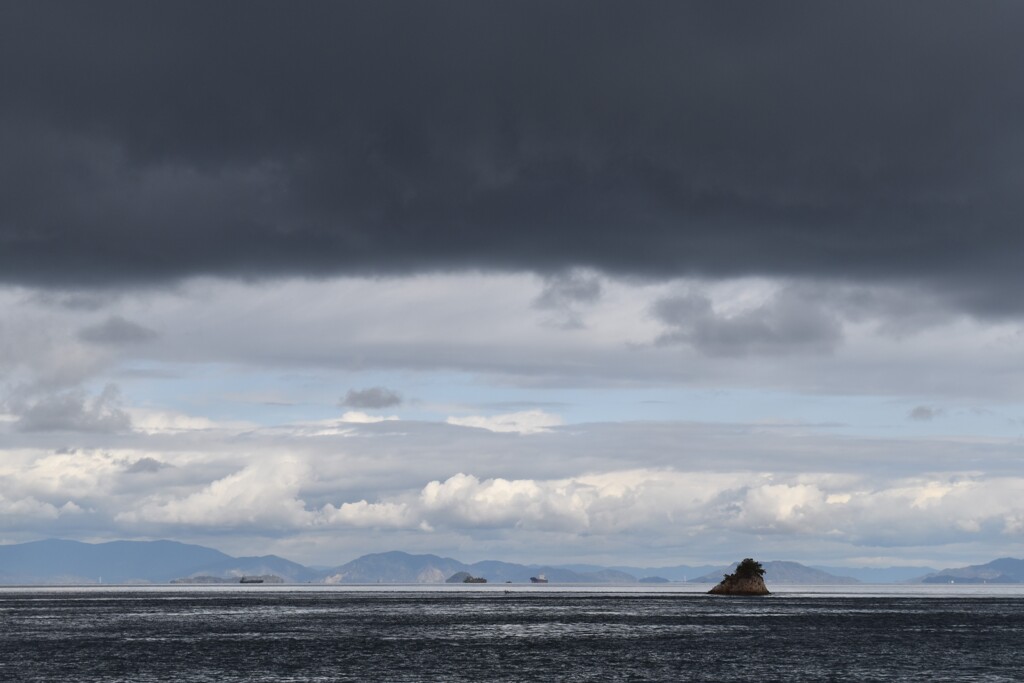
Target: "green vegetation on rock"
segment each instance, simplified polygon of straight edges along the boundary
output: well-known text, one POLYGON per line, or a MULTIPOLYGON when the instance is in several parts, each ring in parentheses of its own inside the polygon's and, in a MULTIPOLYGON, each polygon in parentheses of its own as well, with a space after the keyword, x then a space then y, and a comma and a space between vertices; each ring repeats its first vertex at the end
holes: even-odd
POLYGON ((761 564, 751 558, 745 558, 740 562, 732 576, 738 579, 742 579, 751 578, 755 576, 763 578, 765 571, 761 564))

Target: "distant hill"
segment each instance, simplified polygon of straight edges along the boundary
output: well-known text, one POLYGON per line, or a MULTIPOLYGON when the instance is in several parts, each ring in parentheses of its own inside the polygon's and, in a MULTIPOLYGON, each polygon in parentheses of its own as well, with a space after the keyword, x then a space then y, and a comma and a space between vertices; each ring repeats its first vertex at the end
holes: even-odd
MULTIPOLYGON (((767 584, 837 585, 860 584, 859 580, 845 576, 839 576, 794 562, 786 561, 767 561, 761 563, 765 571, 764 579, 767 584)), ((738 564, 734 564, 703 576, 695 578, 690 582, 699 583, 712 583, 716 584, 721 581, 724 574, 733 572, 738 564)))
POLYGON ((467 572, 460 571, 447 578, 444 582, 450 584, 466 583, 470 579, 475 578, 467 572))
POLYGON ((496 582, 528 583, 531 577, 543 574, 553 583, 633 583, 637 581, 636 576, 613 569, 596 568, 592 571, 577 571, 561 566, 529 565, 492 561, 481 561, 468 566, 474 575, 485 576, 496 582))
MULTIPOLYGON (((200 584, 205 585, 214 584, 218 585, 225 584, 242 584, 241 577, 232 577, 228 578, 224 577, 205 575, 196 576, 174 579, 169 583, 176 584, 200 584)), ((245 575, 246 583, 259 583, 276 584, 285 583, 284 578, 274 575, 245 575)))
POLYGON ((365 555, 340 566, 323 572, 326 583, 442 583, 449 577, 459 572, 467 572, 472 573, 465 564, 451 558, 445 558, 430 554, 414 555, 398 551, 365 555))
POLYGON ((582 573, 598 572, 608 570, 618 571, 636 577, 647 577, 651 576, 664 578, 673 581, 685 582, 698 577, 724 569, 724 566, 716 565, 681 565, 654 567, 642 567, 617 565, 609 567, 587 564, 558 565, 563 568, 582 573))
POLYGON ((231 578, 243 576, 277 576, 290 583, 319 582, 323 576, 323 572, 314 570, 305 566, 274 555, 267 556, 231 558, 204 566, 190 575, 204 574, 226 578, 231 578))
POLYGON ((1024 560, 1006 557, 997 559, 985 564, 944 570, 928 575, 921 579, 921 583, 996 583, 1005 584, 1024 583, 1024 560))
POLYGON ((937 571, 934 567, 922 566, 870 567, 852 567, 816 566, 812 568, 839 576, 851 577, 865 583, 883 584, 911 582, 919 581, 924 576, 937 571))
POLYGON ((166 583, 174 579, 198 576, 208 576, 228 579, 245 575, 277 575, 290 582, 318 581, 321 573, 276 556, 235 558, 211 548, 171 541, 119 541, 96 544, 52 539, 15 545, 0 545, 0 584, 166 583))
POLYGON ((484 561, 468 564, 453 559, 427 554, 416 555, 396 551, 367 555, 325 572, 325 582, 330 583, 441 583, 456 573, 465 572, 476 577, 486 578, 490 583, 528 583, 531 577, 544 574, 551 583, 633 583, 638 580, 635 576, 615 570, 605 569, 589 572, 579 572, 559 567, 519 564, 496 561, 484 561))
POLYGON ((175 578, 201 572, 206 567, 232 560, 230 556, 214 549, 170 541, 122 541, 94 544, 65 540, 44 540, 21 544, 0 546, 0 583, 13 584, 166 582, 175 578))

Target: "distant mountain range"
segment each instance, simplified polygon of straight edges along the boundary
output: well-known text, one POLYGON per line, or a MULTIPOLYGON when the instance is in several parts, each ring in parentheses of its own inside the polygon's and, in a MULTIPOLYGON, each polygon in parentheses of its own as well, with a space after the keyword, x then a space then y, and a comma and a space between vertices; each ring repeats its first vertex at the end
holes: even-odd
POLYGON ((986 583, 1001 584, 1024 583, 1024 560, 1011 558, 1001 558, 982 565, 976 565, 955 569, 949 569, 930 574, 922 579, 922 583, 986 583))
POLYGON ((647 578, 652 579, 664 579, 675 582, 683 582, 690 581, 699 576, 717 571, 725 568, 725 565, 681 565, 657 567, 616 566, 604 567, 598 565, 582 564, 559 565, 577 572, 595 572, 610 569, 626 573, 641 579, 647 578))
POLYGON ((638 577, 618 570, 597 567, 594 571, 576 571, 563 567, 518 564, 496 561, 484 561, 468 564, 449 558, 444 558, 434 555, 414 555, 396 551, 385 553, 367 555, 325 572, 324 581, 328 583, 441 583, 454 574, 460 572, 467 572, 473 576, 486 578, 491 583, 499 582, 528 583, 531 577, 543 574, 553 583, 635 583, 638 577))
MULTIPOLYGON (((64 540, 48 540, 12 545, 0 545, 0 584, 168 583, 173 580, 205 582, 239 579, 243 576, 278 577, 288 583, 364 584, 385 583, 442 583, 461 571, 494 583, 528 583, 531 577, 544 574, 551 583, 656 583, 668 581, 716 583, 736 566, 684 565, 652 568, 579 564, 552 566, 528 565, 489 560, 469 564, 436 555, 393 552, 366 555, 334 568, 311 568, 274 555, 255 557, 234 557, 204 546, 167 541, 123 541, 95 544, 64 540)), ((837 585, 859 583, 917 582, 936 583, 1024 583, 1024 560, 1004 558, 986 564, 938 571, 928 567, 861 568, 811 567, 789 561, 763 561, 768 584, 837 585)))
POLYGON ((64 540, 44 540, 16 545, 0 545, 0 583, 9 584, 165 583, 177 578, 202 575, 227 577, 249 575, 276 575, 292 582, 318 581, 321 574, 304 566, 273 555, 258 557, 233 557, 211 548, 169 541, 121 541, 93 544, 64 540))
POLYGON ((841 567, 816 565, 812 568, 832 574, 851 577, 857 579, 863 583, 885 584, 911 582, 919 581, 923 577, 938 570, 928 566, 867 567, 841 567))

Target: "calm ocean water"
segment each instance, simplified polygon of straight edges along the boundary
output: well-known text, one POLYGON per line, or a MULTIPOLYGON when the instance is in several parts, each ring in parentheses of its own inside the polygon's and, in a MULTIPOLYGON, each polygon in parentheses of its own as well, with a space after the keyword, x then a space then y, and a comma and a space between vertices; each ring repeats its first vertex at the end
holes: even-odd
POLYGON ((939 680, 1016 681, 1024 680, 1024 593, 1018 588, 950 592, 931 589, 912 596, 877 588, 844 589, 844 593, 791 591, 764 598, 716 598, 692 592, 600 590, 518 589, 459 590, 299 589, 268 586, 244 589, 158 588, 0 589, 0 681, 454 681, 727 680, 939 680))

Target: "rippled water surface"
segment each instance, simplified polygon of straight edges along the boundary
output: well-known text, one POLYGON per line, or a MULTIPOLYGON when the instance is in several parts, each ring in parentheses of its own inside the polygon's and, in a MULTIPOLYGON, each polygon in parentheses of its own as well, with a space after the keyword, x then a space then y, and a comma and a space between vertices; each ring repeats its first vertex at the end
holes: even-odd
POLYGON ((1024 595, 969 596, 828 595, 782 594, 764 598, 723 598, 695 594, 649 593, 409 591, 52 590, 0 590, 0 681, 253 681, 708 680, 942 680, 1018 681, 1024 673, 1024 595))

